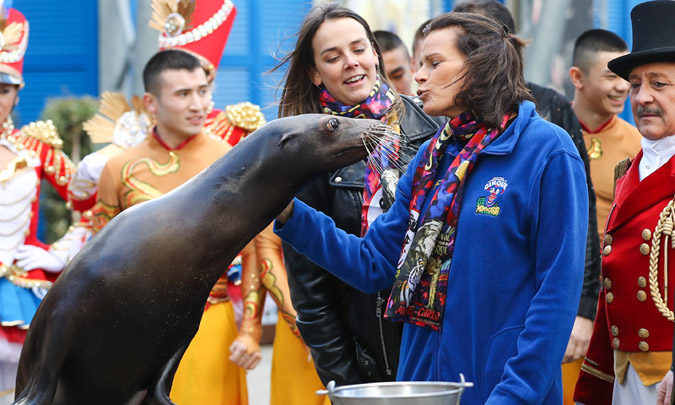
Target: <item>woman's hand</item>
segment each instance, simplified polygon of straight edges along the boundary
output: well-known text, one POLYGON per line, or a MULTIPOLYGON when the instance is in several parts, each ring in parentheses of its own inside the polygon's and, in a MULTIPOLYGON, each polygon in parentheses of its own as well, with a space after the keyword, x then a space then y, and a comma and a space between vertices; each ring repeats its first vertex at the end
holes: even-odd
POLYGON ((292 200, 286 208, 279 215, 276 220, 280 225, 284 225, 292 216, 293 214, 294 200, 292 200))
POLYGON ((21 245, 16 249, 15 258, 17 266, 27 271, 39 268, 49 272, 56 273, 60 272, 65 268, 65 263, 60 258, 48 251, 37 246, 29 245, 21 245))
POLYGON ((575 361, 585 355, 588 349, 593 330, 593 321, 589 319, 580 316, 576 316, 572 332, 568 344, 563 360, 563 363, 567 363, 575 361))

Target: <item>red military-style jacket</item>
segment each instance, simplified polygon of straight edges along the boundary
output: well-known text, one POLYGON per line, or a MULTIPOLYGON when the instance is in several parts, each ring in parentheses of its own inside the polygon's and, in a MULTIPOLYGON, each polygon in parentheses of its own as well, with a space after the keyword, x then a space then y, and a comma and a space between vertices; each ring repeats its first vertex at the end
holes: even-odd
MULTIPOLYGON (((673 289, 675 285, 675 252, 669 236, 666 245, 665 232, 656 230, 663 210, 675 197, 675 159, 671 159, 663 166, 640 182, 638 166, 643 154, 640 150, 625 176, 617 181, 615 200, 609 215, 602 245, 602 282, 593 334, 575 390, 574 400, 586 404, 611 404, 613 384, 615 377, 615 350, 625 352, 626 356, 636 356, 631 363, 640 375, 639 365, 655 361, 648 353, 661 352, 671 352, 673 339, 672 311, 673 307, 673 289), (664 291, 666 272, 671 280, 668 291, 664 291), (667 254, 668 259, 666 268, 663 261, 667 254), (659 265, 650 267, 651 262, 659 265)), ((667 371, 670 365, 669 355, 668 363, 655 367, 667 371)), ((658 356, 660 362, 666 356, 658 356)))

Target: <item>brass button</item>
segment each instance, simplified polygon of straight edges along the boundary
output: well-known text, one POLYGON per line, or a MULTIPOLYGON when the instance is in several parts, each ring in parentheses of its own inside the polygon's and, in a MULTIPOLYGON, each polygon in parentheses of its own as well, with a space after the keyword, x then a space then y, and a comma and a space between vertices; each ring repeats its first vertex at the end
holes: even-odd
POLYGON ((606 289, 611 289, 612 285, 612 283, 610 279, 609 278, 605 278, 603 282, 606 289))
POLYGON ((612 294, 611 292, 606 294, 606 300, 607 304, 611 304, 612 303, 614 298, 613 293, 612 294))
POLYGON ((604 237, 604 244, 607 245, 611 245, 613 241, 613 237, 609 234, 606 234, 604 237))
POLYGON ((649 229, 644 229, 642 232, 642 237, 645 241, 649 241, 651 239, 652 233, 649 229))
POLYGON ((644 243, 643 242, 640 246, 640 250, 641 254, 646 255, 648 255, 650 252, 650 248, 648 244, 644 243))
POLYGON ((647 283, 645 277, 640 276, 638 279, 638 283, 639 287, 643 288, 647 286, 647 283))
POLYGON ((611 245, 607 245, 609 246, 605 246, 605 248, 603 250, 603 254, 604 256, 608 256, 611 252, 612 248, 611 245))
POLYGON ((647 297, 647 295, 645 291, 641 290, 640 289, 637 293, 637 297, 638 301, 642 302, 646 301, 647 297))
POLYGON ((618 349, 620 345, 620 341, 619 338, 613 338, 612 344, 615 349, 618 349))
POLYGON ((650 335, 648 330, 644 328, 640 328, 638 332, 639 337, 640 337, 644 339, 649 338, 650 335))
POLYGON ((644 341, 640 341, 638 345, 638 346, 641 351, 645 352, 649 351, 649 345, 648 343, 644 341))
POLYGON ((611 332, 614 337, 618 336, 619 332, 619 330, 617 326, 616 325, 612 325, 611 328, 611 332))

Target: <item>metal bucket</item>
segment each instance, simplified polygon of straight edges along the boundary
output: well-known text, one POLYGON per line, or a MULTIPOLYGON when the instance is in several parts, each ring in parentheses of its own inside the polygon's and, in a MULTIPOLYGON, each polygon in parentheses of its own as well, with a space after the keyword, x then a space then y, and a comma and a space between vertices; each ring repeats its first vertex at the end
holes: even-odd
POLYGON ((465 388, 472 387, 473 383, 464 381, 464 376, 460 374, 461 383, 447 382, 413 382, 405 381, 347 385, 336 387, 334 381, 329 382, 326 390, 316 391, 320 395, 328 395, 334 405, 413 405, 459 405, 462 394, 465 388))

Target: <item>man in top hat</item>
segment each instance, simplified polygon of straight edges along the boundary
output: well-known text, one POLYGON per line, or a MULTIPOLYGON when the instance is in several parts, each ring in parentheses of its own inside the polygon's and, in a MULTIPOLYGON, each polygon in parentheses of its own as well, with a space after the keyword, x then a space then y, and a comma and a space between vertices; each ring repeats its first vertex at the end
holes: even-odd
POLYGON ((614 203, 609 214, 602 243, 602 282, 593 334, 575 390, 575 402, 586 404, 655 404, 657 399, 657 385, 670 369, 673 338, 673 285, 668 283, 668 274, 675 275, 673 233, 673 220, 675 216, 675 141, 675 39, 672 22, 675 18, 675 1, 657 0, 636 5, 632 10, 633 48, 631 53, 609 61, 608 68, 630 83, 630 100, 635 122, 642 137, 641 150, 632 161, 626 160, 617 165, 614 203))

